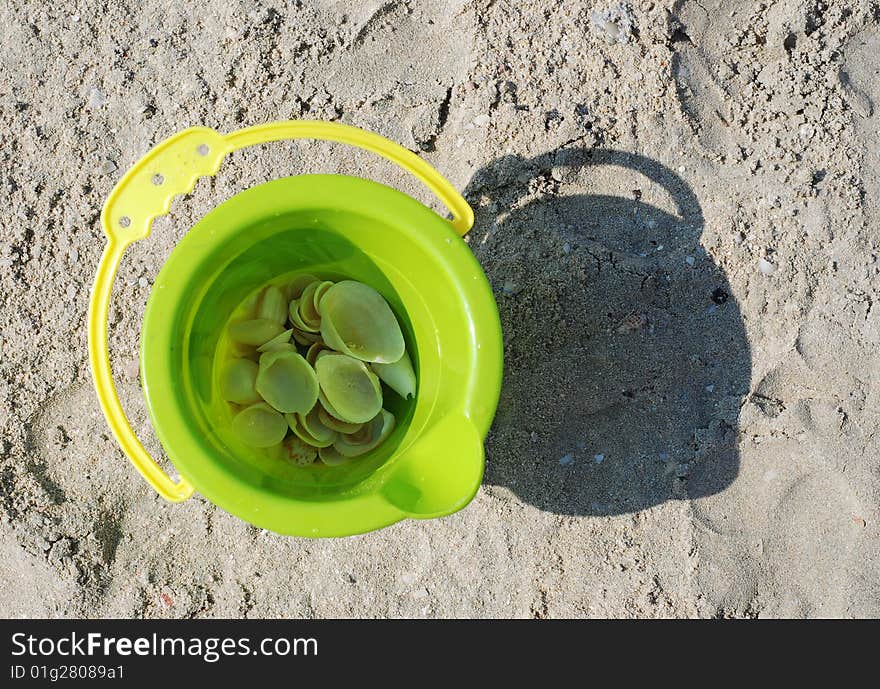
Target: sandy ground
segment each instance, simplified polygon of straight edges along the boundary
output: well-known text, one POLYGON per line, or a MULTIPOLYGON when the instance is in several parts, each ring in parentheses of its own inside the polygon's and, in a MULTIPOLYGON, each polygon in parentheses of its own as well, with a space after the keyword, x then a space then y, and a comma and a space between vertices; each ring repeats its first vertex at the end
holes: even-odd
MULTIPOLYGON (((880 497, 878 253, 880 178, 880 4, 864 1, 671 2, 414 1, 222 2, 203 12, 179 2, 57 4, 9 0, 0 7, 0 138, 3 208, 0 230, 0 614, 7 616, 538 616, 880 616, 880 497), (255 529, 198 498, 181 505, 164 504, 125 462, 96 407, 85 356, 86 299, 103 241, 97 221, 102 201, 123 172, 154 143, 188 125, 203 124, 222 130, 283 118, 323 118, 371 128, 421 153, 463 190, 477 211, 469 241, 496 290, 505 333, 506 371, 501 404, 489 439, 485 483, 469 508, 441 521, 405 522, 378 533, 333 542, 289 539, 255 529)), ((429 200, 413 181, 372 157, 325 144, 288 144, 232 156, 216 180, 204 180, 127 255, 116 287, 111 342, 120 393, 138 431, 156 453, 136 374, 139 325, 152 280, 177 240, 213 205, 252 184, 300 171, 353 171, 429 200)))

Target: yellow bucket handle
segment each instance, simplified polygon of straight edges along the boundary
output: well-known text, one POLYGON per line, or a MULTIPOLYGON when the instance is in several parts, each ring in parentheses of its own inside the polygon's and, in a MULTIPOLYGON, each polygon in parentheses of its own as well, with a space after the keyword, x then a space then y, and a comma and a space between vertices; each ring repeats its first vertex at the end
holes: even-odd
POLYGON ((88 319, 88 339, 89 357, 99 404, 120 447, 144 478, 166 500, 177 502, 189 499, 194 489, 186 479, 172 480, 149 455, 133 431, 120 403, 110 368, 108 337, 108 310, 114 279, 125 249, 134 242, 149 236, 154 218, 167 213, 174 197, 191 191, 199 177, 215 175, 227 154, 238 149, 280 140, 308 138, 339 142, 373 152, 389 160, 416 177, 435 194, 452 214, 451 224, 458 234, 465 235, 473 225, 473 211, 456 189, 429 164, 407 149, 379 135, 339 123, 314 121, 281 121, 247 128, 223 135, 207 127, 195 127, 182 131, 157 145, 129 169, 111 192, 102 210, 101 223, 107 242, 99 264, 91 295, 88 319))

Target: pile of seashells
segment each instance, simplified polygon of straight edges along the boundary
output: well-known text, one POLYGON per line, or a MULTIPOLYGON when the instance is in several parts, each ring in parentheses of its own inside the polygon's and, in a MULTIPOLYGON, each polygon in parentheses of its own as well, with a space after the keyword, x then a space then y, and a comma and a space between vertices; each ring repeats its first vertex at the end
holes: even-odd
POLYGON ((281 455, 301 466, 313 464, 318 457, 326 465, 343 464, 378 447, 394 429, 395 417, 383 407, 383 382, 405 400, 415 394, 416 380, 400 326, 387 301, 373 288, 356 280, 326 281, 311 275, 299 275, 283 286, 269 285, 235 316, 227 330, 235 355, 223 364, 220 373, 220 393, 233 407, 232 431, 245 443, 256 448, 280 448, 281 455))

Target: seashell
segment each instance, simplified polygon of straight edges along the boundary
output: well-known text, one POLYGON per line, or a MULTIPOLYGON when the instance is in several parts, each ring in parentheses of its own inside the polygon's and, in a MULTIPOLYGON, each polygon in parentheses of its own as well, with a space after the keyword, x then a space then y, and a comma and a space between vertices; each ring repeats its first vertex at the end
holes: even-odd
POLYGON ((222 369, 219 386, 221 395, 224 400, 235 403, 248 405, 263 401, 255 388, 256 379, 259 367, 255 362, 241 358, 232 360, 222 369))
POLYGON ((337 433, 331 431, 332 435, 325 433, 323 437, 315 437, 303 426, 300 414, 284 414, 289 427, 297 437, 309 445, 316 448, 326 447, 332 445, 337 433))
MULTIPOLYGON (((288 342, 283 344, 279 344, 263 353, 283 351, 288 352, 299 353, 295 344, 291 342, 288 342)), ((259 359, 256 360, 259 361, 259 359)))
POLYGON ((271 285, 264 290, 257 309, 256 316, 258 318, 274 321, 281 325, 285 324, 287 317, 287 301, 281 291, 277 286, 271 285))
POLYGON ((318 451, 318 457, 322 463, 328 466, 336 466, 351 462, 353 458, 343 456, 332 445, 325 448, 320 448, 318 451))
POLYGON ((257 351, 261 353, 269 351, 273 351, 281 349, 285 349, 284 345, 289 344, 293 329, 288 329, 257 348, 257 351))
POLYGON ((261 402, 250 406, 241 411, 233 418, 231 426, 233 432, 246 444, 253 447, 270 447, 278 444, 284 439, 288 426, 284 416, 265 403, 261 402))
POLYGON ((310 333, 319 333, 319 327, 313 327, 312 325, 308 324, 302 319, 299 308, 299 300, 294 300, 290 302, 289 309, 289 316, 291 324, 298 330, 310 333))
POLYGON ((391 363, 372 363, 371 367, 378 377, 404 399, 414 396, 416 389, 416 378, 409 355, 405 352, 397 362, 391 363))
POLYGON ((319 280, 319 278, 310 274, 301 274, 291 279, 284 288, 284 294, 288 301, 300 298, 304 289, 310 284, 319 280))
POLYGON ((256 313, 262 294, 259 290, 250 295, 240 304, 236 315, 243 320, 257 318, 256 313))
POLYGON ((370 443, 373 438, 374 430, 374 424, 372 419, 370 422, 364 424, 354 433, 341 435, 339 439, 343 444, 350 446, 361 446, 370 443))
POLYGON ((396 423, 395 418, 390 412, 382 409, 379 414, 355 434, 339 436, 333 444, 334 449, 341 455, 347 457, 357 457, 367 453, 383 442, 391 433, 396 423))
POLYGON ((312 408, 317 400, 318 384, 315 372, 302 356, 294 351, 271 351, 263 354, 260 359, 256 388, 265 401, 278 411, 286 413, 307 412, 312 408))
MULTIPOLYGON (((323 403, 318 406, 318 417, 323 425, 330 429, 337 431, 338 433, 349 434, 357 432, 364 424, 351 423, 343 421, 335 417, 324 408, 323 403)), ((320 394, 319 399, 320 402, 320 394)))
POLYGON ((253 346, 240 343, 235 341, 230 338, 228 342, 229 349, 228 356, 230 358, 246 358, 254 361, 255 363, 258 359, 258 355, 253 346))
POLYGON ((303 338, 303 333, 297 329, 293 327, 292 338, 298 345, 305 347, 309 347, 309 342, 303 338))
MULTIPOLYGON (((340 414, 332 405, 327 399, 323 392, 319 386, 319 390, 318 399, 320 404, 325 411, 331 416, 338 419, 340 418, 340 414)), ((350 421, 345 423, 351 423, 350 421)))
POLYGON ((230 339, 238 343, 255 346, 262 345, 277 336, 284 331, 284 327, 277 322, 267 319, 258 318, 241 321, 231 324, 228 331, 230 339))
POLYGON ((298 331, 295 327, 293 337, 298 343, 307 348, 317 342, 321 342, 320 333, 309 333, 302 331, 298 331))
POLYGON ((323 340, 331 348, 363 361, 391 363, 400 359, 406 349, 402 332, 394 314, 384 298, 374 289, 360 282, 347 280, 336 283, 325 292, 320 302, 322 314, 320 328, 323 340))
POLYGON ((319 450, 319 457, 322 463, 331 466, 336 466, 351 461, 356 458, 366 454, 384 442, 393 430, 395 423, 394 416, 383 409, 370 423, 363 426, 366 433, 353 440, 351 436, 339 436, 332 446, 319 450))
POLYGON ((313 438, 323 443, 325 442, 332 443, 336 438, 337 432, 333 429, 326 426, 321 420, 319 416, 320 405, 315 405, 309 413, 304 415, 300 414, 297 415, 300 426, 313 438))
POLYGON ((322 342, 321 338, 320 333, 315 333, 306 332, 302 333, 303 337, 310 345, 316 342, 322 342))
POLYGON ((314 309, 319 317, 321 314, 320 302, 327 290, 335 284, 331 281, 325 281, 320 283, 313 293, 313 299, 314 309))
POLYGON ((316 448, 308 444, 294 434, 284 439, 281 445, 282 456, 287 460, 299 466, 307 466, 313 464, 317 457, 317 452, 316 448))
POLYGON ((315 308, 314 297, 316 290, 321 286, 322 282, 313 282, 305 288, 298 302, 298 310, 300 318, 308 327, 319 331, 321 321, 321 317, 315 308))
POLYGON ((310 345, 306 353, 305 357, 308 363, 314 367, 318 354, 322 351, 329 351, 321 340, 319 340, 310 345))
POLYGON ((317 357, 315 371, 320 389, 332 409, 325 407, 332 415, 345 421, 357 423, 371 420, 378 414, 382 406, 382 392, 378 378, 362 361, 343 354, 328 354, 317 357))

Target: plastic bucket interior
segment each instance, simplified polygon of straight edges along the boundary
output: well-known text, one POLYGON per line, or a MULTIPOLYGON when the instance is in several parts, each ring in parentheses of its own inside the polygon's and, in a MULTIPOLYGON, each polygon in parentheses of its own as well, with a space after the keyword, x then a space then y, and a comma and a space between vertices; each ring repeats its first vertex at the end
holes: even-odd
POLYGON ((150 294, 141 335, 142 378, 146 402, 156 433, 174 466, 203 496, 227 511, 259 527, 288 535, 339 536, 372 531, 407 517, 426 518, 449 514, 465 506, 478 490, 484 467, 483 443, 499 400, 502 366, 502 339, 497 307, 485 275, 466 243, 455 233, 449 223, 416 200, 396 190, 368 180, 340 175, 306 175, 279 179, 244 191, 212 210, 178 243, 157 277, 150 294), (345 465, 298 467, 242 445, 230 432, 231 408, 218 397, 216 355, 228 317, 243 300, 265 284, 293 272, 309 272, 328 279, 351 278, 371 285, 387 299, 402 325, 417 375, 417 395, 406 403, 390 393, 385 397, 398 422, 389 440, 372 452, 345 465))

